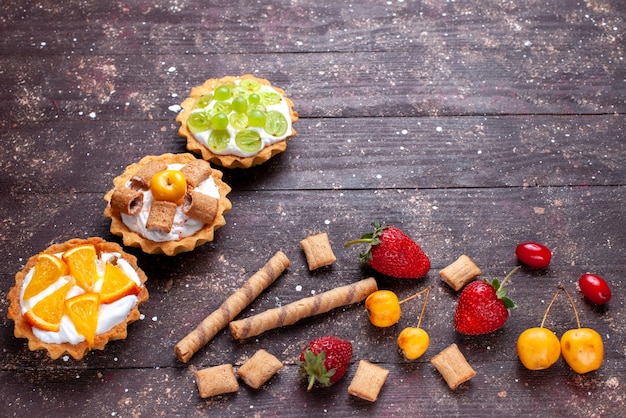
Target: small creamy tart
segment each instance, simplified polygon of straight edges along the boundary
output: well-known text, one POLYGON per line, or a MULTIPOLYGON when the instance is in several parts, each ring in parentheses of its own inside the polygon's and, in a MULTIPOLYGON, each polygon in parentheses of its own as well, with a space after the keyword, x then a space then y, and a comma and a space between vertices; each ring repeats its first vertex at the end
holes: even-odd
POLYGON ((191 89, 190 96, 181 103, 182 110, 175 119, 180 123, 179 135, 187 139, 187 149, 200 154, 206 160, 227 168, 246 168, 263 163, 276 154, 286 150, 286 142, 297 134, 293 126, 299 116, 293 109, 293 102, 287 97, 282 89, 272 86, 269 81, 247 74, 239 77, 228 76, 220 79, 210 79, 201 85, 191 89))
POLYGON ((10 305, 7 316, 15 322, 14 337, 28 339, 29 350, 47 350, 53 360, 64 354, 68 354, 79 360, 89 351, 93 349, 102 350, 109 341, 127 338, 127 325, 140 317, 139 306, 148 299, 148 292, 145 286, 146 275, 138 266, 135 257, 124 252, 118 244, 106 241, 97 237, 85 239, 73 239, 61 244, 54 244, 39 254, 30 257, 24 268, 15 275, 16 284, 9 292, 10 305), (97 326, 93 340, 89 342, 73 321, 66 305, 60 306, 58 329, 41 328, 41 319, 33 320, 33 314, 39 302, 45 303, 45 298, 66 285, 62 297, 67 305, 68 300, 87 293, 98 295, 97 326), (96 277, 93 277, 93 286, 86 290, 81 281, 74 277, 63 260, 63 255, 78 247, 93 246, 95 250, 96 277), (54 278, 39 291, 26 297, 25 293, 33 279, 36 268, 40 268, 38 262, 43 257, 55 257, 66 270, 60 277, 54 278), (116 289, 119 293, 105 300, 107 290, 102 288, 106 269, 112 265, 121 270, 129 287, 116 289))
MULTIPOLYGON (((222 179, 223 173, 210 167, 209 163, 188 153, 144 157, 138 162, 127 167, 124 173, 113 180, 115 187, 106 194, 104 199, 108 203, 103 215, 112 219, 111 232, 122 237, 124 245, 141 248, 145 253, 173 255, 192 250, 196 247, 214 239, 214 231, 225 224, 224 214, 230 210, 232 206, 226 195, 232 190, 222 179), (169 172, 173 179, 182 176, 185 183, 182 193, 171 199, 161 196, 152 179, 155 174, 169 172)), ((171 183, 169 178, 164 184, 171 183)))

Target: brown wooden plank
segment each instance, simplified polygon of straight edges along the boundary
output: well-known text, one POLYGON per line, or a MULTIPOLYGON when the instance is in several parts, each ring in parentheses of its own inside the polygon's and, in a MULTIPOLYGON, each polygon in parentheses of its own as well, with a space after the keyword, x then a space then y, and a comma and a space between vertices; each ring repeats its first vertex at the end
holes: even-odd
MULTIPOLYGON (((393 118, 303 119, 297 122, 298 135, 289 142, 287 151, 261 166, 248 170, 224 170, 226 181, 236 190, 274 189, 289 190, 352 189, 504 187, 623 185, 626 181, 626 141, 621 140, 626 131, 626 121, 621 115, 599 117, 533 117, 393 118)), ((123 171, 125 166, 137 161, 148 153, 154 154, 186 152, 185 140, 177 135, 178 124, 159 121, 137 123, 61 121, 57 123, 28 125, 22 128, 12 127, 0 131, 8 146, 0 150, 6 173, 0 180, 0 187, 14 195, 37 192, 84 192, 97 191, 103 194, 112 187, 112 179, 123 171), (33 146, 39 150, 33 155, 33 146)))
MULTIPOLYGON (((447 57, 423 61, 421 51, 358 52, 347 54, 323 53, 318 54, 182 55, 163 55, 156 59, 150 55, 71 55, 61 61, 35 55, 16 57, 5 63, 0 82, 8 87, 10 95, 2 100, 2 125, 62 119, 79 120, 103 119, 108 120, 174 120, 175 114, 169 108, 178 105, 187 95, 191 87, 202 83, 208 78, 249 73, 268 79, 286 91, 296 104, 296 109, 302 117, 364 117, 431 116, 534 114, 602 114, 625 113, 624 69, 617 59, 606 62, 596 55, 597 47, 578 51, 576 69, 572 70, 571 51, 545 50, 525 61, 523 54, 504 45, 500 51, 472 51, 454 50, 441 52, 447 57), (315 71, 300 71, 299 68, 320 68, 315 71)), ((438 55, 435 50, 427 56, 438 55)))
POLYGON ((363 0, 354 5, 326 2, 304 4, 281 2, 252 7, 245 0, 204 2, 197 0, 169 7, 158 4, 91 4, 87 6, 73 3, 48 5, 6 3, 1 6, 4 35, 0 42, 0 54, 28 54, 35 52, 45 55, 82 54, 108 55, 134 53, 139 49, 148 55, 191 54, 233 54, 318 52, 397 51, 416 50, 425 55, 433 48, 463 48, 471 52, 492 51, 506 45, 521 51, 536 48, 571 50, 586 46, 577 43, 596 43, 603 48, 609 43, 616 47, 624 33, 621 27, 626 10, 621 2, 605 2, 600 6, 569 0, 552 1, 548 7, 538 1, 511 4, 494 1, 438 2, 423 2, 363 0))

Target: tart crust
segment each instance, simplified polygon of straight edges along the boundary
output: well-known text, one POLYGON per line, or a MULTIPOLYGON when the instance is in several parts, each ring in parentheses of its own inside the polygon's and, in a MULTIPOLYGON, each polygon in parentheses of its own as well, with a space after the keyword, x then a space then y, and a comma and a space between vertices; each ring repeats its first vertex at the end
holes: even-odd
POLYGON ((110 206, 111 197, 115 188, 124 184, 138 171, 148 163, 155 160, 164 162, 168 164, 185 164, 197 158, 188 152, 183 154, 164 154, 157 156, 146 156, 137 163, 129 165, 123 174, 117 177, 113 181, 115 187, 104 196, 107 206, 104 212, 104 216, 112 219, 110 230, 113 234, 123 237, 123 245, 140 248, 147 254, 163 254, 171 256, 184 252, 192 251, 196 247, 214 240, 214 231, 225 224, 224 214, 232 208, 232 204, 226 196, 232 189, 222 181, 223 172, 215 169, 211 169, 211 175, 219 191, 220 197, 217 212, 213 222, 205 225, 194 234, 176 241, 158 242, 150 240, 131 230, 123 223, 120 213, 110 206))
POLYGON ((270 86, 283 96, 289 107, 292 124, 298 120, 298 113, 293 110, 294 104, 292 100, 285 96, 285 91, 270 84, 269 80, 258 78, 250 74, 246 74, 239 77, 227 76, 220 79, 208 79, 202 85, 193 87, 191 90, 190 96, 181 103, 182 111, 177 115, 176 119, 181 125, 178 131, 179 136, 187 138, 187 150, 201 154, 203 159, 226 168, 249 168, 253 166, 261 164, 268 160, 273 156, 286 150, 288 140, 292 139, 296 134, 296 132, 292 125, 292 135, 280 141, 263 148, 256 154, 252 156, 244 157, 228 154, 216 154, 212 152, 203 144, 198 141, 187 127, 187 120, 193 108, 194 104, 198 98, 213 91, 220 85, 238 80, 247 79, 252 79, 263 85, 270 86))
MULTIPOLYGON (((137 296, 138 300, 127 316, 126 321, 119 323, 106 333, 96 335, 92 350, 102 350, 109 341, 124 339, 127 337, 127 325, 140 318, 139 305, 148 300, 148 291, 145 285, 147 278, 144 272, 138 267, 136 257, 124 252, 121 246, 115 243, 106 241, 98 237, 92 237, 87 239, 72 239, 60 244, 53 244, 42 252, 50 254, 57 254, 80 245, 93 244, 98 254, 105 252, 116 252, 134 268, 138 275, 142 284, 140 292, 137 296)), ((10 304, 7 317, 15 322, 14 337, 28 339, 28 347, 30 351, 47 350, 50 357, 56 359, 66 353, 79 360, 90 350, 88 343, 84 341, 77 344, 65 343, 59 344, 43 342, 34 335, 31 325, 21 314, 20 299, 20 290, 27 273, 37 264, 39 253, 29 258, 24 268, 15 275, 16 285, 7 293, 10 304)))

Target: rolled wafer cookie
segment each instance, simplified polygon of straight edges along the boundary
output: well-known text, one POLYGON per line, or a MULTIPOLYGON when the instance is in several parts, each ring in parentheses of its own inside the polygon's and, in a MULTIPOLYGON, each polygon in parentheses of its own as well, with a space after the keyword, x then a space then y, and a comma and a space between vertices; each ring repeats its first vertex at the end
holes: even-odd
POLYGON ((152 177, 157 173, 161 171, 167 170, 168 166, 164 161, 153 160, 146 164, 131 177, 131 182, 136 183, 141 187, 148 189, 150 188, 152 177))
POLYGON ((363 301, 367 296, 377 290, 377 284, 375 278, 368 278, 352 284, 335 288, 331 290, 310 297, 304 298, 278 308, 273 308, 244 319, 230 322, 229 326, 234 339, 241 340, 258 335, 268 330, 293 324, 302 319, 327 312, 335 308, 352 304, 363 301))
POLYGON ((215 218, 219 205, 219 199, 198 192, 192 191, 185 194, 183 205, 183 211, 186 215, 199 220, 206 224, 210 224, 215 218))
POLYGON ((155 228, 156 229, 160 229, 167 233, 171 231, 176 211, 177 206, 174 202, 155 200, 152 204, 148 218, 146 222, 146 227, 149 229, 155 228))
POLYGON ((110 203, 112 208, 117 211, 129 215, 133 215, 139 212, 143 206, 143 195, 142 191, 130 189, 123 185, 116 188, 111 196, 111 201, 110 203))
POLYGON ((193 188, 199 185, 211 175, 212 170, 210 164, 206 161, 198 159, 186 163, 180 170, 186 178, 187 184, 193 188))

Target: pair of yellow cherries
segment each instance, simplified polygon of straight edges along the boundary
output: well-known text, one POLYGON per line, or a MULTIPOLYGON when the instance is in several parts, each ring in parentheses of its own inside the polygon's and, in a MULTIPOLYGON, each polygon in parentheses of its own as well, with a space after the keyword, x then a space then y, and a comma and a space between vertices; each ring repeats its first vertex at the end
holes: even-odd
POLYGON ((583 374, 599 369, 603 361, 604 353, 603 341, 599 333, 593 329, 581 327, 579 317, 572 298, 564 287, 560 286, 546 310, 540 327, 529 328, 520 334, 517 343, 517 353, 522 364, 529 370, 541 370, 546 369, 556 363, 562 354, 565 361, 576 373, 583 374), (566 331, 559 340, 554 332, 544 327, 545 320, 550 309, 555 300, 562 290, 566 293, 575 314, 578 328, 566 331))
POLYGON ((422 356, 428 348, 430 339, 428 333, 420 327, 423 316, 427 305, 428 297, 431 287, 429 287, 403 300, 399 301, 395 293, 388 290, 379 290, 369 295, 366 299, 365 306, 368 311, 370 323, 378 327, 388 327, 394 325, 399 321, 401 314, 401 304, 415 298, 426 292, 426 295, 418 323, 416 327, 407 327, 402 330, 398 336, 397 341, 398 346, 404 357, 409 360, 415 360, 422 356))

